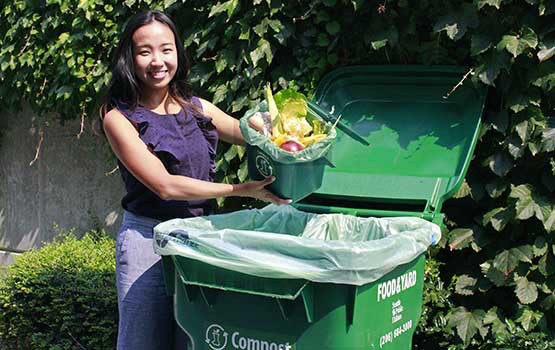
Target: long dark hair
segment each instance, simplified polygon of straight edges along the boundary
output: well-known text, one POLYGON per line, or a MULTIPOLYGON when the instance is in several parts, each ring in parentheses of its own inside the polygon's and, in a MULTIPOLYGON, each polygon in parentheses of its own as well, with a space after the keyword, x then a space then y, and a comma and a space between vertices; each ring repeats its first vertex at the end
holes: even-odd
POLYGON ((135 73, 132 36, 137 29, 152 22, 157 21, 168 26, 173 33, 177 52, 178 64, 176 73, 169 85, 169 96, 184 108, 192 109, 193 111, 197 111, 196 106, 191 102, 192 92, 187 80, 190 67, 190 63, 188 59, 181 39, 174 23, 167 15, 160 11, 154 10, 148 10, 135 15, 128 21, 122 34, 119 43, 114 52, 111 68, 112 76, 109 83, 107 95, 105 96, 104 103, 101 107, 100 118, 102 119, 109 110, 116 107, 115 102, 122 102, 128 105, 131 110, 135 109, 139 104, 141 84, 135 73))

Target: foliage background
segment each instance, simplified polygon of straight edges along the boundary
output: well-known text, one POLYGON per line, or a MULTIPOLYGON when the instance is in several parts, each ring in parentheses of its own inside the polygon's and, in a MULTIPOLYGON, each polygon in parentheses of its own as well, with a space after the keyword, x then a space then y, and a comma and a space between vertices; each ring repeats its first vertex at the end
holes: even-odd
MULTIPOLYGON (((415 347, 456 348, 546 348, 553 346, 555 317, 555 195, 555 110, 555 2, 550 0, 313 0, 309 1, 247 0, 210 1, 200 0, 169 1, 151 0, 79 0, 11 1, 1 0, 0 25, 0 108, 14 112, 27 102, 45 123, 49 112, 56 111, 61 121, 80 117, 84 121, 95 119, 98 100, 109 78, 109 57, 127 18, 141 8, 164 8, 178 23, 193 63, 191 79, 197 93, 237 116, 261 99, 262 85, 270 81, 275 89, 291 86, 310 95, 324 74, 339 66, 363 64, 394 64, 463 65, 469 68, 468 80, 490 87, 481 136, 464 186, 456 197, 445 204, 448 231, 428 264, 424 314, 415 347)), ((247 175, 242 147, 221 148, 219 162, 220 180, 226 182, 243 181, 247 175)))
POLYGON ((114 349, 117 332, 117 294, 115 286, 115 241, 101 231, 90 231, 78 240, 73 231, 60 233, 58 239, 45 245, 39 250, 25 253, 5 271, 6 275, 0 279, 0 338, 2 342, 2 349, 10 350, 25 349, 45 350, 80 349, 114 349))

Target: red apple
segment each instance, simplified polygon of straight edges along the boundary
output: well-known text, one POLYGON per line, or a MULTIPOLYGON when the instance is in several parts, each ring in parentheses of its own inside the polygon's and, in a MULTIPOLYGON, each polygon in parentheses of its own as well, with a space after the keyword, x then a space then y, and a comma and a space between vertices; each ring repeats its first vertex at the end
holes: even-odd
POLYGON ((289 140, 280 145, 280 148, 286 151, 291 152, 296 152, 300 151, 304 149, 304 146, 300 143, 293 140, 289 140))

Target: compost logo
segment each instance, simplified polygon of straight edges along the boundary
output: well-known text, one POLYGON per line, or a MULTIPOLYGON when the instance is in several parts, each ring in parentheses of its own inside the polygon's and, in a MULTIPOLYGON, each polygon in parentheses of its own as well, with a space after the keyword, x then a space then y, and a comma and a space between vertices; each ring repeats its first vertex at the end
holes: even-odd
POLYGON ((271 161, 265 156, 261 154, 258 154, 255 159, 255 162, 257 170, 259 171, 262 176, 267 177, 271 176, 273 172, 273 168, 271 164, 271 161))
POLYGON ((228 333, 224 329, 224 328, 217 324, 212 324, 207 328, 205 336, 206 337, 205 341, 211 349, 216 350, 222 350, 226 347, 227 343, 228 333))

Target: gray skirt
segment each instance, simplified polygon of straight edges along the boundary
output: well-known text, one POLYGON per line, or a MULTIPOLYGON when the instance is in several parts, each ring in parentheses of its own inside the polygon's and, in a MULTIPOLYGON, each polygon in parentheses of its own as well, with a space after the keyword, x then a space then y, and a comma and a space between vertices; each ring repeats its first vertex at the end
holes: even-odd
POLYGON ((186 344, 182 332, 178 330, 173 317, 173 300, 167 293, 164 281, 161 258, 153 250, 153 229, 160 221, 124 211, 123 221, 117 237, 116 250, 116 282, 117 286, 119 319, 117 346, 117 350, 155 350, 184 349, 186 344), (174 346, 174 337, 179 344, 174 346))

